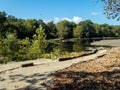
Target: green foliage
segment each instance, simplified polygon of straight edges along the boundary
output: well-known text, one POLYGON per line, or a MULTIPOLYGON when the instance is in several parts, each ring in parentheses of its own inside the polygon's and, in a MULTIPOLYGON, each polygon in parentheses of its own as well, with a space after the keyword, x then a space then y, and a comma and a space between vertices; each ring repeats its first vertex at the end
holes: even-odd
POLYGON ((4 56, 2 60, 0 60, 0 63, 5 64, 7 64, 7 62, 11 62, 11 60, 9 58, 5 57, 4 56))
POLYGON ((20 43, 21 43, 17 54, 17 61, 22 61, 30 59, 28 53, 28 51, 30 47, 31 42, 30 42, 29 38, 27 38, 23 39, 20 43))
POLYGON ((60 58, 70 57, 72 54, 70 52, 66 51, 62 51, 58 48, 54 48, 53 50, 54 51, 50 53, 50 59, 55 60, 59 59, 60 58))
POLYGON ((22 34, 26 36, 26 37, 33 38, 31 37, 35 34, 35 30, 39 27, 37 27, 37 20, 33 19, 28 19, 23 22, 24 29, 22 34))
MULTIPOLYGON (((33 36, 36 32, 36 29, 39 28, 40 24, 44 29, 44 32, 46 36, 46 39, 53 39, 57 38, 62 39, 66 39, 73 38, 73 36, 75 37, 88 38, 95 37, 112 36, 120 36, 117 34, 119 34, 117 30, 116 32, 111 29, 113 28, 109 28, 110 26, 108 25, 109 30, 107 30, 103 29, 105 30, 102 29, 107 27, 102 27, 101 29, 101 25, 97 24, 94 23, 89 20, 83 21, 78 24, 76 24, 72 22, 66 21, 68 20, 63 20, 59 22, 56 24, 52 23, 54 22, 52 21, 46 24, 46 23, 42 21, 44 20, 29 19, 25 20, 23 19, 19 19, 13 16, 9 15, 8 15, 4 12, 0 12, 0 30, 2 37, 6 38, 6 33, 16 33, 17 38, 20 39, 25 39, 26 37, 30 37, 28 38, 33 39, 32 35, 33 36), (107 33, 110 35, 106 35, 107 33), (107 32, 109 32, 110 29, 110 33, 107 32), (113 31, 114 33, 111 32, 113 31), (104 34, 105 32, 106 34, 104 34), (111 33, 113 34, 110 34, 111 33), (113 35, 114 34, 116 35, 113 35)), ((113 1, 115 0, 111 0, 113 1)))
POLYGON ((78 24, 82 27, 80 35, 81 38, 91 38, 96 37, 96 34, 95 29, 93 25, 94 25, 93 22, 89 21, 91 20, 85 20, 87 21, 83 21, 78 24))
MULTIPOLYGON (((1 57, 5 60, 0 60, 0 62, 5 63, 9 61, 18 61, 32 59, 41 57, 47 50, 45 50, 48 45, 47 44, 46 39, 53 39, 57 41, 58 41, 61 39, 68 39, 73 38, 73 35, 76 38, 85 38, 104 37, 111 37, 115 36, 116 37, 120 37, 120 26, 111 26, 107 24, 102 24, 102 25, 94 23, 93 22, 89 20, 83 21, 78 24, 64 20, 61 21, 56 24, 52 22, 46 23, 42 21, 44 20, 29 19, 25 20, 23 19, 19 19, 13 16, 9 15, 8 15, 3 11, 4 12, 0 12, 0 59, 1 57)), ((71 45, 67 46, 66 46, 61 43, 57 48, 62 48, 59 50, 57 49, 52 52, 50 57, 53 58, 59 57, 59 55, 62 56, 61 52, 66 51, 70 52, 72 49, 76 49, 74 50, 77 51, 79 47, 78 48, 79 44, 76 46, 75 44, 73 48, 71 45)), ((110 5, 111 6, 107 6, 108 11, 106 10, 108 16, 111 17, 117 18, 119 16, 116 16, 116 10, 114 13, 110 14, 110 10, 116 9, 120 9, 114 5, 118 5, 120 3, 115 3, 120 1, 118 0, 104 0, 102 1, 106 1, 106 5, 110 5), (111 4, 109 3, 112 2, 111 4), (111 9, 109 8, 112 7, 111 9)), ((64 55, 67 55, 69 53, 64 53, 64 55)), ((51 49, 53 49, 52 46, 51 49)))
POLYGON ((58 32, 58 37, 61 39, 66 39, 74 37, 73 36, 73 24, 70 22, 66 20, 65 20, 58 22, 56 25, 58 32))
POLYGON ((81 42, 78 42, 74 44, 73 47, 73 51, 75 52, 79 52, 85 50, 85 45, 83 43, 83 46, 81 42))
POLYGON ((117 18, 117 20, 120 20, 120 0, 102 0, 100 1, 104 2, 105 6, 104 7, 105 12, 104 13, 108 19, 112 19, 110 18, 114 19, 117 18))
POLYGON ((5 31, 4 28, 5 30, 5 25, 4 24, 6 21, 6 14, 3 10, 3 12, 0 12, 0 33, 1 35, 5 35, 5 31))
POLYGON ((4 47, 3 42, 3 38, 1 34, 0 35, 0 56, 4 55, 3 54, 3 45, 4 47))
POLYGON ((47 23, 47 25, 49 28, 48 35, 49 39, 54 38, 58 37, 57 36, 57 29, 54 23, 52 22, 54 21, 47 23))
POLYGON ((52 57, 49 57, 53 60, 58 59, 60 56, 60 50, 58 48, 54 48, 53 51, 54 52, 51 52, 50 56, 52 57))
POLYGON ((102 29, 103 35, 101 36, 107 37, 114 36, 112 31, 110 30, 112 30, 110 26, 107 24, 102 24, 101 26, 100 24, 101 31, 102 29))
POLYGON ((0 52, 1 50, 0 54, 4 57, 7 57, 5 58, 7 62, 8 61, 16 60, 16 54, 19 48, 19 46, 17 42, 17 39, 15 38, 17 38, 15 34, 11 33, 7 33, 6 35, 6 39, 4 39, 4 42, 3 40, 0 46, 0 52))
POLYGON ((24 38, 26 39, 20 40, 18 42, 18 40, 15 34, 11 33, 7 33, 6 38, 5 38, 3 43, 3 39, 0 38, 0 55, 2 55, 2 57, 5 57, 4 60, 1 61, 1 63, 5 63, 9 61, 21 61, 25 60, 38 58, 41 57, 41 56, 44 52, 44 50, 46 47, 47 46, 46 41, 46 36, 44 32, 44 30, 41 26, 36 30, 36 34, 34 36, 33 34, 33 39, 31 43, 29 38, 24 38))
POLYGON ((103 37, 103 33, 104 34, 99 24, 95 24, 92 26, 94 26, 96 34, 96 37, 103 37))
POLYGON ((81 26, 77 25, 73 32, 74 36, 74 37, 79 38, 80 38, 80 35, 82 28, 81 26))
POLYGON ((112 31, 116 37, 120 37, 120 26, 113 26, 112 29, 112 31))
POLYGON ((29 49, 28 56, 29 54, 29 57, 34 59, 35 58, 41 57, 41 56, 44 52, 44 50, 46 47, 47 46, 45 41, 46 39, 46 35, 45 35, 43 27, 40 25, 40 26, 36 31, 36 33, 33 37, 32 43, 29 49))
POLYGON ((39 25, 40 25, 44 28, 44 32, 46 35, 46 39, 47 39, 51 38, 50 33, 50 29, 48 25, 47 26, 45 22, 42 21, 44 20, 38 20, 39 25))

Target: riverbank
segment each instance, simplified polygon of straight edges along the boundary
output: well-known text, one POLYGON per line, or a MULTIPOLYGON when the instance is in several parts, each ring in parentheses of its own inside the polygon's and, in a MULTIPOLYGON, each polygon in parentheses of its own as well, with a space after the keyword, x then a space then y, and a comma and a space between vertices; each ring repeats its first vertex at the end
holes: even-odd
POLYGON ((120 48, 113 48, 109 50, 108 50, 105 56, 89 61, 76 64, 64 69, 58 70, 52 80, 54 83, 50 85, 49 90, 120 90, 120 48))
POLYGON ((106 46, 116 47, 120 47, 120 39, 112 39, 108 40, 103 40, 92 42, 91 45, 106 46))
POLYGON ((46 86, 43 85, 43 83, 54 76, 55 71, 59 71, 58 70, 66 68, 72 65, 76 65, 75 64, 91 60, 96 59, 96 58, 104 55, 107 51, 108 50, 99 50, 99 51, 93 54, 86 56, 85 56, 78 58, 66 61, 62 61, 62 62, 57 61, 41 60, 43 59, 39 60, 29 61, 14 63, 15 62, 3 65, 0 65, 0 89, 5 90, 27 90, 25 89, 30 90, 46 90, 46 86), (34 66, 26 67, 21 67, 22 63, 23 64, 26 63, 34 63, 34 66))

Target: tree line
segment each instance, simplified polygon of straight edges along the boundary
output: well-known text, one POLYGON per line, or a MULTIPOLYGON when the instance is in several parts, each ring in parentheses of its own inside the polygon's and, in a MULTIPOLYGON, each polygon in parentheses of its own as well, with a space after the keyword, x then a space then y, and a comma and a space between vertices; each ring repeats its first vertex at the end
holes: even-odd
POLYGON ((33 39, 33 35, 36 33, 37 27, 38 29, 40 25, 45 29, 46 39, 53 39, 57 38, 64 39, 75 38, 73 37, 80 38, 85 38, 102 37, 116 37, 120 36, 120 26, 114 26, 106 24, 101 24, 93 23, 93 22, 89 20, 83 21, 77 24, 76 23, 65 20, 63 20, 57 23, 54 23, 53 21, 46 23, 42 20, 30 19, 24 20, 26 19, 20 19, 10 15, 8 15, 3 11, 4 12, 0 12, 0 33, 5 39, 7 33, 12 33, 16 34, 17 38, 20 39, 25 39, 27 37, 31 39, 33 39))
POLYGON ((0 63, 5 63, 9 61, 19 61, 24 60, 33 59, 41 57, 45 52, 46 46, 47 48, 48 44, 46 41, 47 40, 59 39, 61 40, 73 38, 93 38, 100 37, 98 38, 105 37, 119 37, 120 35, 120 26, 113 26, 106 24, 101 24, 93 23, 92 21, 88 20, 79 22, 81 23, 76 24, 76 23, 65 20, 59 21, 58 23, 54 23, 53 21, 46 23, 42 20, 30 19, 24 20, 26 19, 21 19, 14 17, 16 16, 7 15, 6 12, 2 11, 4 12, 0 12, 0 63))

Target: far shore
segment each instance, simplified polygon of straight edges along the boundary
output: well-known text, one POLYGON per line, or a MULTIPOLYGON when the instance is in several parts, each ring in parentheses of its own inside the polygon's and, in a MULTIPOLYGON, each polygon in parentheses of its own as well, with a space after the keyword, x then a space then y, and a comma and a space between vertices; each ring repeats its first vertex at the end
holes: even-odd
POLYGON ((116 47, 120 47, 120 39, 111 39, 107 40, 103 40, 92 42, 91 45, 96 45, 103 46, 107 46, 116 47))

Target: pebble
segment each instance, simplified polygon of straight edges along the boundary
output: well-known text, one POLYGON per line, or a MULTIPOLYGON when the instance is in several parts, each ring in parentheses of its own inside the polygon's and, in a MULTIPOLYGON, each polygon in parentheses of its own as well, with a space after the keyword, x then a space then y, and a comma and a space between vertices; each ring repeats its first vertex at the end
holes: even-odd
POLYGON ((1 78, 0 76, 0 81, 5 81, 6 79, 5 78, 1 78))
POLYGON ((46 86, 48 86, 48 87, 53 85, 54 83, 54 81, 50 78, 49 78, 46 80, 45 81, 46 86))

